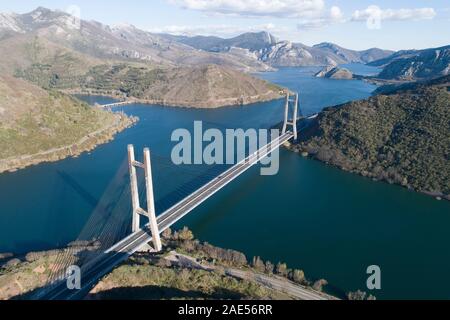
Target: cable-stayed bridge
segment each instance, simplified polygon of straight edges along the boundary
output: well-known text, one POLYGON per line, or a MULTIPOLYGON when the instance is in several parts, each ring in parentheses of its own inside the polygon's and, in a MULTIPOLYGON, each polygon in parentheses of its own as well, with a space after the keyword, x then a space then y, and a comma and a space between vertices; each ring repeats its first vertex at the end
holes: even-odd
MULTIPOLYGON (((149 148, 144 149, 143 162, 135 161, 134 146, 128 145, 128 160, 119 170, 116 177, 107 189, 113 194, 113 201, 104 201, 100 200, 93 215, 83 231, 79 239, 84 239, 83 243, 75 243, 57 257, 55 264, 60 267, 53 275, 48 286, 38 291, 33 298, 47 300, 67 300, 83 298, 100 279, 144 246, 151 242, 155 251, 160 251, 162 246, 160 234, 172 226, 189 213, 256 164, 290 140, 297 137, 297 121, 289 120, 289 110, 291 102, 294 102, 294 111, 292 119, 297 119, 298 95, 293 101, 287 95, 285 116, 282 134, 273 138, 265 145, 261 147, 223 172, 211 173, 212 178, 193 192, 189 188, 189 194, 180 201, 165 210, 157 217, 153 186, 153 175, 149 148), (79 265, 81 273, 81 289, 69 289, 67 284, 65 271, 68 266, 79 265), (127 215, 132 211, 132 233, 120 240, 121 235, 129 229, 129 220, 127 215), (129 173, 130 184, 125 188, 117 182, 129 173), (144 172, 144 181, 139 183, 137 172, 141 168, 144 172), (146 210, 142 209, 140 200, 145 198, 147 203, 146 210), (141 221, 142 216, 146 217, 149 222, 142 226, 141 221), (95 233, 97 240, 88 241, 95 233), (288 126, 292 126, 292 131, 287 130, 288 126)), ((79 189, 69 176, 63 177, 79 189)))

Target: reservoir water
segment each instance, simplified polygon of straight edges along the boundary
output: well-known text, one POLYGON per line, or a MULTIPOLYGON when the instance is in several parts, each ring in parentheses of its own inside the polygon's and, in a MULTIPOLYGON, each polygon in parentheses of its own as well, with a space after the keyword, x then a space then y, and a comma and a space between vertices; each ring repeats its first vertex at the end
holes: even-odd
MULTIPOLYGON (((275 176, 259 176, 259 167, 254 167, 195 210, 178 224, 189 226, 200 240, 244 252, 248 258, 257 255, 266 260, 286 262, 290 268, 302 268, 310 279, 326 278, 332 286, 330 290, 340 293, 361 289, 366 291, 367 266, 380 265, 382 273, 382 289, 372 293, 381 299, 431 298, 450 299, 450 253, 447 248, 450 241, 450 203, 409 191, 400 187, 377 182, 330 167, 314 160, 306 159, 285 150, 281 150, 280 173, 275 176)), ((193 121, 202 119, 207 126, 239 128, 261 127, 281 121, 283 110, 283 100, 243 107, 222 108, 217 110, 198 110, 157 106, 131 105, 120 109, 141 119, 137 125, 117 135, 115 140, 77 158, 39 165, 15 172, 0 175, 0 252, 13 252, 17 253, 61 247, 76 239, 95 206, 125 158, 127 144, 133 143, 137 151, 148 145, 157 157, 168 158, 173 145, 170 141, 171 132, 177 128, 192 128, 193 121)), ((376 87, 360 81, 343 81, 313 78, 316 68, 288 68, 258 76, 300 92, 302 112, 306 115, 314 114, 325 107, 369 96, 376 87)), ((155 161, 155 187, 157 200, 167 197, 173 187, 190 178, 177 173, 175 168, 159 167, 155 161)), ((360 66, 348 66, 358 73, 370 73, 376 71, 360 66)), ((108 103, 108 98, 90 97, 90 102, 108 103)))

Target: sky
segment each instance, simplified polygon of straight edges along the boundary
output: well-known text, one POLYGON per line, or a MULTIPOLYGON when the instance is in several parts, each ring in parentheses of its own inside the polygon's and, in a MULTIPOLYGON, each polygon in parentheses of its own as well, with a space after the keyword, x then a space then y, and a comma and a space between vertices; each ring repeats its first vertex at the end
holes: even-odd
POLYGON ((85 20, 95 20, 109 25, 130 24, 147 31, 192 35, 212 35, 224 37, 231 37, 248 31, 269 31, 281 40, 289 40, 311 45, 323 42, 332 42, 347 48, 361 50, 376 47, 393 50, 410 49, 418 49, 450 45, 450 2, 446 0, 398 0, 394 1, 378 0, 373 1, 361 0, 356 1, 342 0, 148 0, 34 0, 12 1, 1 0, 0 5, 0 12, 26 13, 40 6, 51 9, 66 10, 75 8, 79 9, 80 17, 85 20))

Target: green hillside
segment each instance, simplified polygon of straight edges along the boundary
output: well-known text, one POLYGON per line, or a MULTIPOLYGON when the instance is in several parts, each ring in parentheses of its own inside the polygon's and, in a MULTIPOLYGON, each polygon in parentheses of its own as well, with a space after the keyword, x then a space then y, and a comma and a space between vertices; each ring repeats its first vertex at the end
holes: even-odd
POLYGON ((112 133, 128 125, 130 120, 124 116, 93 108, 67 95, 58 92, 48 91, 17 78, 6 76, 0 76, 0 171, 21 167, 33 163, 37 160, 31 159, 24 159, 28 156, 44 153, 39 159, 43 161, 48 160, 55 160, 66 155, 77 154, 82 151, 91 149, 95 144, 109 140, 112 133))
POLYGON ((450 95, 446 86, 421 84, 414 90, 396 92, 390 95, 380 95, 364 100, 326 109, 319 116, 308 130, 303 134, 301 143, 296 148, 309 154, 318 159, 346 170, 358 173, 369 177, 394 183, 416 190, 450 198, 450 95))

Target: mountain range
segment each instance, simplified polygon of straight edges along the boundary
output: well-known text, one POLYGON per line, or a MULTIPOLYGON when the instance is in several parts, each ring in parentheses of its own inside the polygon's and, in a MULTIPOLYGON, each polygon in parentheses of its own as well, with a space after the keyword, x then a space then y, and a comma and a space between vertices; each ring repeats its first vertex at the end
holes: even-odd
POLYGON ((318 66, 333 65, 349 63, 367 63, 387 57, 394 53, 393 51, 385 50, 374 48, 362 51, 349 50, 332 43, 321 43, 311 47, 300 43, 279 40, 268 32, 260 32, 258 33, 246 33, 230 39, 225 39, 218 37, 197 36, 193 37, 166 35, 161 35, 162 37, 182 43, 203 51, 219 53, 239 53, 244 56, 252 56, 259 61, 263 62, 273 67, 300 66, 318 66))
POLYGON ((269 33, 265 32, 253 33, 246 33, 231 39, 201 36, 191 37, 151 33, 126 24, 111 27, 95 21, 81 21, 79 31, 72 17, 66 13, 40 7, 30 13, 22 14, 0 14, 0 40, 4 41, 13 38, 17 41, 29 42, 32 37, 43 39, 53 47, 60 49, 69 49, 81 54, 100 59, 117 59, 171 65, 185 65, 216 64, 244 71, 271 71, 273 67, 341 64, 354 62, 365 63, 388 57, 394 52, 380 49, 371 49, 363 51, 357 51, 346 49, 331 43, 323 43, 310 47, 302 44, 279 40, 269 33))
POLYGON ((0 72, 25 79, 46 89, 81 91, 96 91, 104 94, 112 92, 134 98, 160 102, 165 104, 198 107, 206 106, 206 100, 211 107, 268 100, 279 97, 280 88, 238 71, 264 71, 273 70, 270 66, 251 57, 246 58, 229 53, 212 53, 203 51, 158 35, 143 31, 129 25, 123 25, 112 27, 93 21, 82 20, 77 23, 69 14, 40 7, 30 13, 22 14, 1 14, 0 19, 0 72), (211 89, 202 96, 203 102, 198 97, 199 93, 204 92, 204 88, 211 89), (192 88, 189 92, 183 88, 192 88), (215 68, 205 66, 215 65, 215 68))
MULTIPOLYGON (((93 21, 81 20, 79 29, 73 22, 73 17, 64 12, 54 11, 41 7, 29 13, 23 14, 1 14, 0 19, 0 40, 8 45, 2 46, 2 50, 6 46, 11 50, 19 49, 19 53, 23 53, 23 46, 32 42, 33 38, 37 38, 47 50, 47 57, 55 55, 55 51, 67 53, 67 50, 71 50, 70 55, 84 55, 84 60, 105 59, 168 65, 184 65, 217 64, 245 71, 263 71, 271 68, 262 63, 253 59, 238 59, 231 54, 218 54, 203 52, 189 46, 138 29, 129 25, 123 25, 112 27, 93 21)), ((12 67, 17 67, 22 62, 10 57, 8 62, 12 63, 12 67)))
POLYGON ((126 24, 110 26, 94 21, 80 20, 79 27, 73 17, 67 13, 39 7, 31 12, 23 14, 0 13, 0 70, 11 72, 28 67, 36 62, 47 64, 50 60, 53 66, 61 64, 65 70, 68 62, 71 74, 85 73, 90 67, 106 61, 143 63, 147 65, 170 66, 194 66, 214 64, 246 72, 271 71, 278 67, 297 66, 325 66, 352 63, 362 63, 385 68, 377 78, 388 80, 399 80, 406 81, 431 78, 446 75, 450 70, 450 46, 421 50, 405 50, 396 52, 374 48, 362 51, 350 50, 329 42, 325 42, 312 46, 278 39, 268 32, 245 33, 229 39, 211 36, 181 36, 151 33, 126 24))

